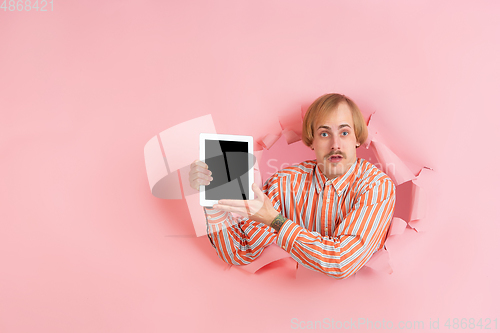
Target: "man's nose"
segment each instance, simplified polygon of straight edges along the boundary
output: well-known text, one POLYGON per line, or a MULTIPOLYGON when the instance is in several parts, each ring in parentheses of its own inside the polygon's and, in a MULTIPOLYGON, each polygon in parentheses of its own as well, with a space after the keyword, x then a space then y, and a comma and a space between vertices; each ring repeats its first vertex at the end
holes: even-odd
POLYGON ((331 137, 331 143, 330 141, 331 146, 331 150, 340 150, 340 137, 338 135, 334 134, 331 137))

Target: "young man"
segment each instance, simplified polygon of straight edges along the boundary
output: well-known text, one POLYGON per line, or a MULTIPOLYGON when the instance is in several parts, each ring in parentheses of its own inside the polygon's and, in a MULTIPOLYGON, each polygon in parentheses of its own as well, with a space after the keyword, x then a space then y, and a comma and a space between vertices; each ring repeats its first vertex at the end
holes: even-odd
MULTIPOLYGON (((290 254, 301 265, 339 279, 346 278, 357 272, 377 250, 382 249, 393 214, 395 202, 395 186, 389 177, 367 161, 356 157, 356 149, 368 138, 367 126, 359 109, 354 102, 344 95, 336 94, 327 94, 318 98, 308 109, 303 124, 302 142, 315 151, 316 158, 279 171, 266 181, 262 191, 254 183, 252 187, 256 200, 220 200, 218 204, 207 210, 209 235, 220 258, 230 264, 241 265, 250 263, 261 254, 265 247, 274 242, 290 254), (236 221, 230 212, 249 217, 236 221)), ((199 185, 208 185, 211 179, 207 164, 196 160, 191 166, 190 183, 193 188, 199 189, 199 185)))

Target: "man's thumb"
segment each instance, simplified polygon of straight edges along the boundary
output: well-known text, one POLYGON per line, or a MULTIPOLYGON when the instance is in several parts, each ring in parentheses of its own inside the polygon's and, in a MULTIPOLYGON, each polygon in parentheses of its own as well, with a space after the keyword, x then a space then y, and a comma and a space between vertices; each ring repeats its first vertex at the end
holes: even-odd
POLYGON ((253 190, 255 194, 257 199, 261 200, 263 198, 264 194, 257 185, 258 184, 254 183, 252 185, 252 190, 253 190))

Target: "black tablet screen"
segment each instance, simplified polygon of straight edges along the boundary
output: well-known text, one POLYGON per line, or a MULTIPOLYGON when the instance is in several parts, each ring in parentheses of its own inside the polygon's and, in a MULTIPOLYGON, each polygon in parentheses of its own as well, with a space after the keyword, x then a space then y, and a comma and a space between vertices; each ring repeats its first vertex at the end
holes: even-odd
POLYGON ((213 140, 205 140, 205 162, 212 174, 213 179, 209 185, 205 187, 205 199, 210 200, 231 199, 248 200, 250 192, 248 175, 249 167, 253 165, 253 155, 248 153, 248 143, 235 141, 213 140))

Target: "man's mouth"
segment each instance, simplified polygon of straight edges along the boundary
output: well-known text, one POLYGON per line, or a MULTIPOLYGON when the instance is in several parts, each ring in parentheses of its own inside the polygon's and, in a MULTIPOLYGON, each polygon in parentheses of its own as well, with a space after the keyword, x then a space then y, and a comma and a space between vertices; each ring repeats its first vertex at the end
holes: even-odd
POLYGON ((332 156, 328 157, 328 161, 332 163, 337 163, 341 161, 343 157, 342 155, 337 155, 337 154, 335 155, 330 155, 332 156))

